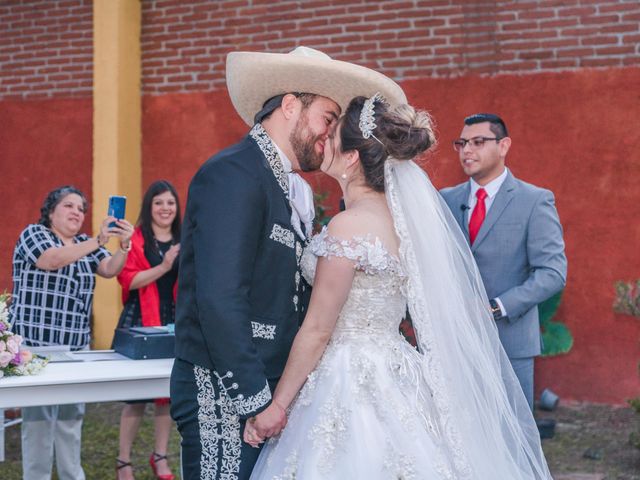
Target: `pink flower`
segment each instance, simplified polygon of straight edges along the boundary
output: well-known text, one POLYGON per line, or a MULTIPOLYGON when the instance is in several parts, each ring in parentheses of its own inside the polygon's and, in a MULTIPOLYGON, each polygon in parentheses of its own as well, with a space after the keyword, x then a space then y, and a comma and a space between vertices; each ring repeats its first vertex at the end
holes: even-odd
POLYGON ((0 340, 0 352, 2 352, 6 351, 6 342, 5 342, 2 340, 0 340))
POLYGON ((27 363, 29 362, 33 359, 33 355, 31 351, 27 350, 20 350, 20 352, 19 352, 23 363, 27 363))
POLYGON ((13 358, 12 354, 6 351, 2 351, 4 352, 0 352, 0 368, 5 368, 10 363, 13 358))
POLYGON ((6 330, 7 328, 4 322, 2 321, 0 321, 0 332, 2 332, 6 330))
POLYGON ((14 335, 10 337, 9 337, 6 342, 7 346, 7 351, 14 355, 18 353, 21 342, 22 344, 22 339, 23 338, 18 335, 14 335))
POLYGON ((11 364, 16 365, 20 365, 22 360, 21 357, 20 353, 16 353, 11 362, 11 364))

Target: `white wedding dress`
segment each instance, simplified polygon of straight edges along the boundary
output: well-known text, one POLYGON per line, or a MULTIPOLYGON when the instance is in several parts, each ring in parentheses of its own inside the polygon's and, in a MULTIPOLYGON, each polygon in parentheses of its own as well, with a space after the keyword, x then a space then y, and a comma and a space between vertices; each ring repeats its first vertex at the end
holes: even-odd
POLYGON ((335 240, 324 231, 315 237, 305 251, 302 262, 305 279, 313 280, 318 256, 340 256, 356 261, 357 267, 352 288, 337 322, 333 335, 321 360, 302 389, 291 410, 288 425, 279 438, 268 441, 251 478, 270 479, 384 479, 453 478, 448 460, 440 444, 437 425, 422 391, 416 385, 420 367, 420 354, 399 334, 399 325, 406 312, 406 277, 397 258, 388 253, 379 241, 361 238, 346 242, 335 240))
POLYGON ((278 437, 267 440, 250 479, 263 480, 309 480, 466 479, 489 480, 550 479, 532 418, 514 375, 500 347, 494 327, 469 327, 459 317, 476 315, 483 318, 489 314, 481 300, 477 312, 474 305, 456 306, 452 312, 432 311, 429 304, 441 308, 456 297, 435 299, 423 290, 435 291, 440 287, 447 291, 453 281, 461 294, 470 286, 457 285, 462 269, 471 268, 474 290, 480 281, 473 263, 469 268, 451 264, 453 240, 429 238, 429 248, 415 242, 409 223, 424 217, 433 228, 440 228, 420 200, 441 216, 443 211, 436 197, 422 198, 420 190, 438 196, 414 162, 404 162, 410 169, 401 164, 385 173, 388 200, 401 241, 400 258, 390 254, 377 238, 363 237, 346 241, 332 238, 325 230, 313 238, 303 255, 302 268, 306 279, 312 283, 318 257, 344 257, 354 261, 356 269, 352 287, 325 352, 290 408, 288 424, 278 437), (399 325, 409 307, 416 329, 420 350, 411 346, 399 332, 399 325), (432 254, 449 263, 426 277, 418 270, 427 257, 431 261, 432 254), (405 192, 397 191, 405 175, 405 192), (481 340, 462 332, 466 328, 481 340), (417 201, 418 209, 406 208, 417 201), (444 333, 440 321, 447 322, 444 333))

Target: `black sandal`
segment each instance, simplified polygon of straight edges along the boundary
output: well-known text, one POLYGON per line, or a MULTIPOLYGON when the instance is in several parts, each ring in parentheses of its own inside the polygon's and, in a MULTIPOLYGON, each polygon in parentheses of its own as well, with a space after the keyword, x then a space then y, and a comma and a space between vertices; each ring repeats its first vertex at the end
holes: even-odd
POLYGON ((127 467, 131 467, 133 470, 132 463, 130 462, 125 462, 118 458, 116 458, 116 464, 115 468, 116 472, 116 480, 119 480, 119 476, 118 472, 122 469, 127 467))

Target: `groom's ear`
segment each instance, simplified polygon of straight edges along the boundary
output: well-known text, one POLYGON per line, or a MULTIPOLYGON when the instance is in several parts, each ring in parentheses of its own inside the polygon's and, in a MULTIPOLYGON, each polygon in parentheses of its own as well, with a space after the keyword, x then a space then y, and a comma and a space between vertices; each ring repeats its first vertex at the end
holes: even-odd
POLYGON ((286 94, 282 99, 281 107, 284 117, 289 121, 296 113, 300 107, 299 102, 296 96, 292 94, 286 94))

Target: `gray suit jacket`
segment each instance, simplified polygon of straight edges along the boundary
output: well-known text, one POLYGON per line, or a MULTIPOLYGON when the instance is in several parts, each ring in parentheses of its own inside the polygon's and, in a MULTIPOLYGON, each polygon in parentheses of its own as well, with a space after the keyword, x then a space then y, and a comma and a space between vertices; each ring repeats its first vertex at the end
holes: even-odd
MULTIPOLYGON (((471 248, 478 266, 489 298, 499 297, 509 316, 496 321, 501 341, 510 358, 523 358, 539 355, 541 350, 538 309, 537 305, 562 289, 566 283, 567 261, 564 251, 563 233, 552 192, 521 181, 508 172, 507 177, 500 188, 471 248)), ((440 192, 469 241, 469 232, 465 209, 470 191, 469 181, 454 187, 444 189, 440 192)))

